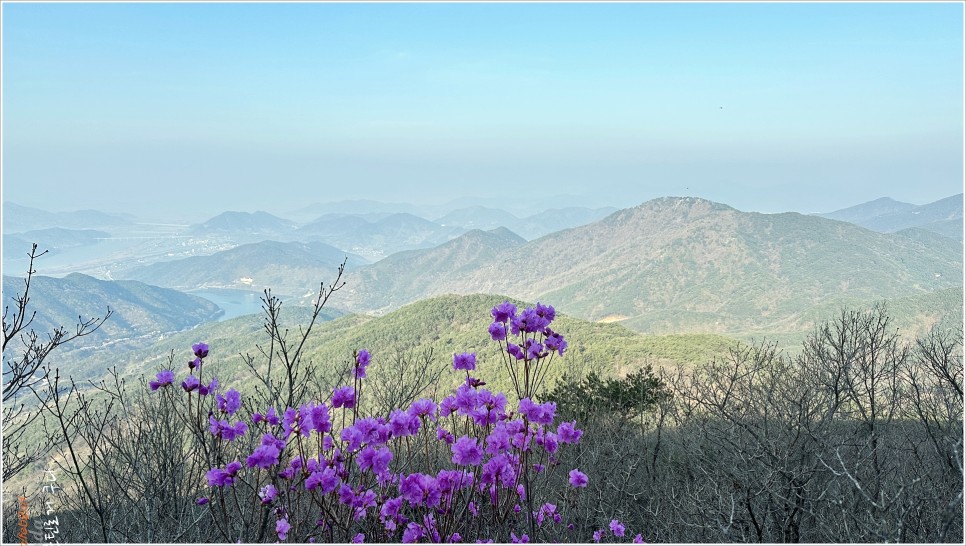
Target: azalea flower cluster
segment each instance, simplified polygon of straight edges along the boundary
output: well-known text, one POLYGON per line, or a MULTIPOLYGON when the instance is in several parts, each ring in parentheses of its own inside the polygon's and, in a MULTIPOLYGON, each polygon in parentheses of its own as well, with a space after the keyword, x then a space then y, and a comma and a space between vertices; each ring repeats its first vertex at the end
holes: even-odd
POLYGON ((518 313, 517 306, 506 301, 492 309, 491 313, 494 320, 487 329, 491 338, 501 344, 503 359, 519 399, 533 397, 542 384, 554 355, 563 356, 568 344, 564 337, 549 327, 556 317, 555 309, 551 306, 537 303, 535 307, 528 307, 518 313))
MULTIPOLYGON (((237 419, 243 406, 242 395, 234 389, 216 393, 207 428, 219 463, 208 470, 205 477, 209 492, 197 500, 198 505, 208 505, 230 537, 228 514, 249 504, 238 501, 239 495, 252 495, 252 503, 260 508, 241 518, 267 518, 280 542, 290 538, 311 542, 455 542, 490 539, 527 543, 557 525, 564 526, 557 504, 534 500, 534 482, 553 483, 561 448, 579 443, 583 433, 574 422, 557 422, 554 402, 539 402, 530 394, 511 406, 503 393, 483 389, 484 382, 470 375, 476 368, 476 353, 453 354, 453 370, 465 372, 465 381, 441 401, 423 397, 382 417, 359 415, 362 382, 373 357, 366 348, 355 352, 351 385, 337 386, 326 399, 284 408, 269 407, 252 412, 249 420, 237 419)), ((562 336, 548 328, 555 315, 552 307, 539 305, 517 314, 515 306, 506 301, 492 310, 495 321, 488 331, 514 359, 539 372, 555 352, 562 357, 567 345, 562 336)), ((586 474, 575 467, 556 479, 570 500, 589 483, 586 474)), ((209 347, 197 343, 188 374, 201 384, 201 372, 209 347)), ((153 391, 174 384, 173 372, 163 369, 149 385, 153 391)), ((521 373, 520 394, 532 393, 537 374, 521 373)), ((204 396, 219 388, 213 378, 204 396)), ((618 534, 613 523, 610 528, 614 537, 624 536, 623 525, 618 534)), ((194 391, 182 384, 189 395, 194 391)))

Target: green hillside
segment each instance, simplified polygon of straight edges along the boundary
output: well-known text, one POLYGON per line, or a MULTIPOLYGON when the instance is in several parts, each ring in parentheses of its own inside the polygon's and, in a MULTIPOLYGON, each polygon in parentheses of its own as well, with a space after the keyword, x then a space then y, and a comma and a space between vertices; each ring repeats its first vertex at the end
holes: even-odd
POLYGON ((300 295, 306 292, 315 290, 323 279, 334 279, 339 264, 348 257, 347 269, 358 267, 368 262, 362 258, 320 242, 311 243, 264 241, 257 243, 245 244, 207 256, 195 256, 171 261, 155 263, 132 270, 126 274, 129 278, 157 285, 184 290, 195 289, 201 287, 238 288, 259 291, 269 287, 279 293, 300 295))
MULTIPOLYGON (((73 331, 79 315, 85 319, 104 316, 109 307, 114 313, 97 331, 60 351, 78 351, 82 347, 99 347, 104 351, 115 351, 124 346, 142 346, 166 333, 191 328, 218 315, 221 311, 216 305, 207 300, 172 290, 149 285, 135 281, 104 281, 75 272, 63 278, 36 276, 32 279, 28 312, 37 311, 31 327, 40 333, 53 331, 57 326, 73 331)), ((16 296, 23 292, 23 278, 3 276, 4 305, 12 307, 16 296)))
MULTIPOLYGON (((490 309, 507 298, 501 296, 485 295, 458 296, 448 295, 417 302, 383 316, 348 315, 317 324, 306 344, 305 363, 318 367, 321 382, 326 383, 352 356, 353 350, 368 348, 373 355, 373 365, 369 369, 369 381, 385 381, 391 377, 396 355, 406 353, 416 356, 432 349, 434 369, 446 368, 441 381, 443 388, 453 386, 463 378, 450 369, 453 353, 471 351, 478 352, 478 371, 475 375, 485 379, 492 388, 509 389, 508 377, 499 358, 498 345, 490 339, 487 328, 492 320, 490 309)), ((559 315, 554 325, 568 339, 569 347, 563 359, 556 360, 546 382, 549 386, 568 369, 578 366, 607 376, 626 373, 648 363, 659 366, 679 363, 694 365, 724 354, 736 341, 715 335, 644 336, 617 324, 599 324, 559 315)), ((205 341, 212 347, 205 372, 214 373, 223 384, 227 381, 239 390, 249 390, 254 386, 252 374, 244 367, 241 354, 257 355, 256 343, 267 347, 268 340, 262 329, 263 318, 257 314, 200 326, 128 352, 105 351, 69 363, 71 368, 91 377, 103 374, 107 367, 117 366, 123 376, 134 382, 151 376, 166 365, 173 350, 175 367, 179 377, 184 374, 192 342, 205 341)), ((308 320, 307 308, 294 307, 283 313, 283 325, 293 333, 308 320)), ((521 310, 524 303, 516 301, 521 310)))

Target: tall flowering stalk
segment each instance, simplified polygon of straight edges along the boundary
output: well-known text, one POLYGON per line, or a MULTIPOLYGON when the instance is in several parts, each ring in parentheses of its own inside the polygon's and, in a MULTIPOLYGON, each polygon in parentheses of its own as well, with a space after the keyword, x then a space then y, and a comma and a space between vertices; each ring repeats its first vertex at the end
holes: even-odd
POLYGON ((552 362, 555 353, 562 357, 568 344, 562 335, 552 330, 550 325, 556 317, 555 309, 551 306, 538 303, 532 308, 528 307, 518 314, 516 305, 506 301, 492 309, 491 313, 494 319, 488 329, 492 339, 500 343, 503 361, 512 381, 518 400, 531 399, 541 387, 552 362))

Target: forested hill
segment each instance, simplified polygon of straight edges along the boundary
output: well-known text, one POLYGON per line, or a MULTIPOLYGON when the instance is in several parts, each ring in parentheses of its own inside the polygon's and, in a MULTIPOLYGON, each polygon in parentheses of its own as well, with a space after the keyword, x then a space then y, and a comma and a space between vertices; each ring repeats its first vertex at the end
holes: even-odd
MULTIPOLYGON (((97 331, 65 348, 69 350, 108 344, 138 346, 155 340, 163 334, 184 330, 198 325, 217 316, 221 311, 216 305, 207 300, 172 290, 149 285, 135 281, 105 281, 75 272, 63 278, 33 276, 30 287, 30 305, 27 312, 37 311, 30 327, 43 335, 63 326, 69 333, 74 331, 79 316, 86 320, 93 317, 103 318, 109 307, 113 314, 97 331)), ((13 311, 14 298, 24 291, 24 278, 3 276, 3 303, 13 311)))
POLYGON ((324 279, 334 280, 338 265, 347 260, 347 269, 352 269, 368 263, 365 259, 323 243, 318 242, 312 243, 264 241, 242 245, 207 256, 195 256, 171 261, 155 263, 132 270, 126 275, 132 279, 176 289, 189 289, 203 287, 238 288, 259 291, 269 287, 277 293, 293 295, 317 292, 319 283, 324 279))
POLYGON ((961 286, 963 251, 960 243, 944 238, 878 233, 851 224, 797 213, 767 214, 742 212, 728 206, 697 198, 661 198, 613 214, 596 223, 557 232, 527 243, 488 248, 491 257, 447 268, 423 269, 419 264, 444 264, 453 250, 445 245, 396 258, 408 266, 377 263, 359 271, 345 305, 354 310, 386 310, 439 293, 505 293, 520 299, 550 301, 569 314, 591 320, 627 321, 640 331, 665 333, 695 331, 731 333, 801 331, 809 328, 810 309, 841 301, 870 301, 924 295, 939 289, 961 286), (392 287, 392 300, 380 299, 388 284, 392 287), (419 280, 427 275, 433 282, 419 280))
MULTIPOLYGON (((420 301, 379 317, 351 315, 335 318, 331 312, 325 312, 307 340, 304 355, 306 366, 315 367, 324 384, 350 359, 354 350, 366 348, 372 352, 374 364, 368 369, 374 381, 387 381, 403 362, 419 361, 431 349, 433 356, 427 369, 451 368, 453 353, 475 351, 479 352, 479 376, 498 388, 508 389, 508 378, 499 358, 497 343, 490 339, 487 328, 492 321, 490 310, 507 298, 495 295, 446 295, 420 301)), ((565 336, 569 344, 565 357, 557 362, 547 380, 548 387, 567 371, 595 371, 606 376, 635 370, 648 363, 658 366, 680 364, 691 366, 725 355, 736 341, 719 335, 681 335, 649 336, 640 334, 618 325, 594 323, 558 314, 554 327, 565 336)), ((73 363, 91 371, 115 365, 134 380, 150 376, 168 365, 169 354, 176 354, 175 366, 182 366, 181 357, 190 355, 191 344, 205 340, 211 347, 208 367, 219 379, 239 388, 254 387, 240 355, 260 355, 256 345, 267 346, 268 340, 263 328, 264 316, 251 315, 203 325, 131 351, 94 354, 84 361, 73 363)), ((309 319, 306 307, 283 306, 282 326, 296 333, 309 319)), ((446 371, 443 383, 459 382, 460 378, 446 371)), ((256 363, 264 367, 266 359, 258 357, 256 363)), ((526 303, 514 300, 521 310, 526 303)))

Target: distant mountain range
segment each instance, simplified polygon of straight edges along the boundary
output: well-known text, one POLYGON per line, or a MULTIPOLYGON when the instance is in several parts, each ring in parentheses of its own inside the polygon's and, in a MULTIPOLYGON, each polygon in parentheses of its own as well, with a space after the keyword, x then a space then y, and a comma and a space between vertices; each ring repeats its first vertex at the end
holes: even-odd
POLYGON ((948 238, 876 233, 853 225, 795 213, 765 214, 742 212, 721 204, 694 198, 661 198, 613 214, 593 224, 557 232, 527 243, 499 241, 494 237, 477 236, 432 249, 395 256, 359 270, 350 277, 352 288, 340 301, 353 310, 386 310, 436 294, 504 293, 521 299, 546 301, 575 316, 593 320, 621 321, 643 332, 697 331, 731 333, 795 331, 807 327, 808 308, 842 300, 874 300, 925 294, 938 289, 961 286, 963 251, 961 244, 948 238), (454 260, 454 247, 462 250, 454 260))
POLYGON ((54 227, 74 229, 86 229, 125 225, 133 223, 133 217, 117 214, 110 214, 94 210, 84 210, 68 212, 52 212, 24 206, 9 202, 3 202, 2 228, 4 233, 8 234, 54 227))
MULTIPOLYGON (((144 344, 146 340, 156 339, 163 334, 191 328, 216 317, 221 311, 216 305, 204 299, 179 292, 134 281, 103 281, 77 272, 62 278, 39 276, 33 277, 29 295, 32 309, 38 311, 31 327, 42 334, 61 326, 72 332, 80 314, 82 318, 103 317, 109 306, 113 314, 104 326, 74 346, 86 346, 116 344, 144 344)), ((3 275, 4 305, 12 305, 12 299, 23 291, 23 278, 3 275)))
POLYGON ((443 226, 420 217, 407 213, 392 214, 375 221, 368 220, 360 216, 334 213, 323 215, 314 221, 299 228, 296 233, 299 240, 317 240, 339 248, 343 248, 368 258, 378 259, 394 252, 411 249, 432 247, 460 235, 466 229, 443 226))
POLYGON ((456 226, 468 229, 488 230, 500 227, 506 228, 528 240, 534 239, 553 232, 595 222, 618 210, 614 206, 594 209, 575 207, 548 210, 523 218, 519 218, 503 210, 479 206, 474 206, 456 210, 436 220, 436 223, 447 226, 456 226))
POLYGON ((298 295, 308 292, 316 292, 320 282, 334 280, 338 265, 348 257, 347 269, 352 270, 368 263, 365 259, 320 242, 312 243, 264 241, 257 243, 245 244, 207 256, 196 256, 153 264, 133 269, 124 275, 128 278, 164 287, 186 290, 201 288, 238 288, 259 291, 269 287, 281 294, 298 295))
POLYGON ((263 211, 257 211, 253 213, 228 211, 214 217, 203 223, 194 225, 189 228, 188 233, 194 235, 209 235, 215 233, 226 235, 238 240, 245 240, 253 238, 257 241, 272 239, 288 240, 299 225, 294 222, 283 219, 263 211))
POLYGON ((876 231, 889 233, 911 228, 920 228, 962 241, 963 237, 963 194, 958 194, 927 204, 919 206, 913 204, 900 202, 885 197, 834 212, 817 215, 826 218, 849 222, 876 231))
POLYGON ((43 241, 42 245, 38 245, 38 252, 49 251, 51 255, 55 254, 60 250, 96 244, 99 240, 109 237, 110 233, 104 231, 85 229, 81 230, 60 228, 47 228, 12 234, 3 233, 3 255, 4 259, 19 258, 29 253, 34 242, 43 241))
MULTIPOLYGON (((549 210, 521 218, 501 209, 478 206, 455 210, 433 221, 407 212, 387 212, 389 205, 371 201, 345 202, 346 210, 363 210, 368 212, 351 213, 344 210, 328 212, 305 224, 299 224, 261 211, 253 213, 235 212, 223 213, 203 223, 192 226, 187 233, 197 236, 226 236, 237 242, 252 242, 269 239, 281 241, 322 242, 338 248, 342 248, 374 261, 399 251, 430 248, 450 240, 472 229, 488 230, 503 227, 529 240, 560 230, 594 222, 617 210, 612 207, 594 209, 578 207, 549 210)), ((302 210, 333 210, 335 207, 318 205, 302 210)))
MULTIPOLYGON (((525 218, 482 204, 460 209, 431 221, 413 214, 381 212, 371 201, 368 213, 329 212, 303 225, 266 213, 224 213, 187 229, 192 236, 165 244, 186 246, 195 256, 136 267, 111 267, 115 275, 181 290, 211 287, 259 290, 268 286, 282 294, 298 296, 314 293, 320 281, 333 279, 335 267, 349 255, 347 286, 332 303, 348 311, 383 314, 425 298, 449 294, 504 294, 523 300, 549 302, 573 316, 595 321, 616 322, 647 333, 712 332, 735 335, 800 332, 809 328, 818 315, 840 304, 887 299, 909 301, 935 294, 962 299, 949 289, 962 288, 963 250, 961 241, 948 235, 963 223, 961 194, 920 207, 885 198, 825 215, 765 214, 739 211, 726 205, 696 198, 661 198, 624 210, 578 208, 549 211, 525 218), (280 239, 247 243, 217 253, 220 244, 274 234, 280 239), (555 231, 531 240, 501 224, 514 223, 521 229, 555 231)), ((81 244, 94 235, 53 230, 31 235, 81 244)), ((158 246, 155 258, 168 247, 158 246)))

